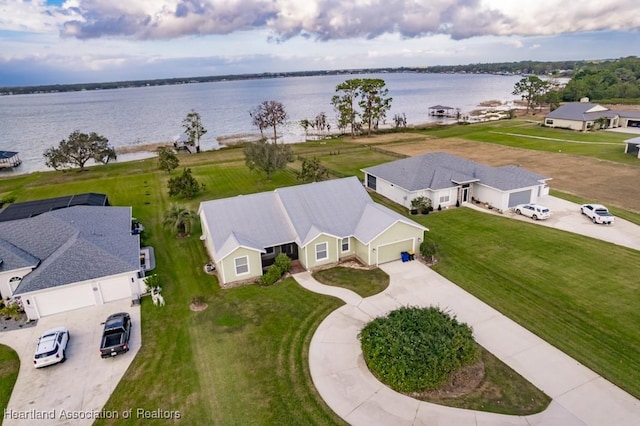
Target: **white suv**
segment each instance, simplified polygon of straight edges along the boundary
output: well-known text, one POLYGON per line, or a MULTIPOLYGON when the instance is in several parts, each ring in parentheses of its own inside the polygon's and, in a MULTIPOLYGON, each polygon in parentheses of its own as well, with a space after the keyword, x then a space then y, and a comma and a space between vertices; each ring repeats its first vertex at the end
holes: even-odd
POLYGON ((535 204, 521 204, 514 207, 515 213, 520 215, 524 215, 530 217, 535 220, 542 219, 548 219, 551 215, 550 209, 546 207, 535 204))
POLYGON ((33 360, 35 368, 38 368, 65 361, 66 356, 65 352, 70 337, 68 329, 65 327, 58 327, 44 332, 37 342, 37 345, 33 360))

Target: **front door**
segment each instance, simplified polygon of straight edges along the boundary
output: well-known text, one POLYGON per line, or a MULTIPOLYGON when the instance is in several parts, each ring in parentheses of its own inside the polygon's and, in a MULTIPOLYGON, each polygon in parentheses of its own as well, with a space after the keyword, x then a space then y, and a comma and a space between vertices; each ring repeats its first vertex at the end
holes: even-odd
POLYGON ((463 203, 468 201, 469 187, 467 186, 462 188, 461 202, 463 203))

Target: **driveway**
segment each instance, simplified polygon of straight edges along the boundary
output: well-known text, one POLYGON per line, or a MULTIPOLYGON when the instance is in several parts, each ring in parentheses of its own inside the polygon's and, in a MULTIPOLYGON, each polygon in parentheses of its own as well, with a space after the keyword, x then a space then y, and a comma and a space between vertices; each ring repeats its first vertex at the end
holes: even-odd
POLYGON ((364 299, 349 290, 323 285, 314 280, 309 272, 293 275, 300 285, 312 291, 341 298, 347 303, 328 315, 315 332, 310 343, 309 356, 310 373, 315 386, 323 399, 339 416, 352 425, 547 425, 551 426, 594 425, 626 425, 637 424, 640 417, 640 402, 614 385, 419 262, 404 262, 397 261, 380 266, 390 277, 390 285, 383 293, 364 299), (416 400, 396 392, 385 386, 372 375, 365 364, 357 335, 366 323, 398 307, 407 305, 416 306, 439 306, 455 314, 459 319, 473 327, 475 340, 552 398, 551 404, 544 412, 529 416, 511 416, 453 408, 416 400))
POLYGON ((0 332, 0 343, 12 347, 20 356, 20 371, 6 411, 10 414, 32 417, 25 419, 13 419, 5 413, 4 425, 92 425, 95 419, 95 414, 100 412, 129 366, 141 346, 140 307, 131 307, 131 301, 127 299, 99 306, 81 309, 40 319, 35 327, 12 331, 0 332), (130 351, 111 359, 101 359, 98 351, 102 333, 102 322, 111 314, 118 312, 130 312, 133 326, 130 342, 130 351), (62 325, 68 327, 71 337, 66 353, 68 358, 66 362, 39 369, 34 369, 32 359, 36 341, 41 334, 48 329, 62 325), (85 417, 81 419, 70 419, 71 415, 85 417), (39 413, 51 418, 38 418, 39 413))
MULTIPOLYGON (((550 208, 552 214, 550 219, 534 221, 530 218, 518 215, 511 211, 507 211, 503 215, 508 217, 579 234, 635 249, 640 251, 640 226, 634 224, 623 219, 616 218, 616 222, 612 225, 605 225, 595 224, 585 216, 580 213, 580 205, 552 196, 545 196, 538 199, 538 204, 543 205, 550 208)), ((468 204, 469 207, 488 213, 499 214, 492 211, 476 207, 475 205, 468 204)))

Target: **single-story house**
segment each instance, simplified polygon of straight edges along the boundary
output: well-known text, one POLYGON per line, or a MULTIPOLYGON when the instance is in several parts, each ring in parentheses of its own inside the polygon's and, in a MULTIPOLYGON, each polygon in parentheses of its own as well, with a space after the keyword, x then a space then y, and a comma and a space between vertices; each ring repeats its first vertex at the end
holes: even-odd
POLYGON ((121 299, 137 299, 144 290, 143 271, 140 265, 140 234, 132 232, 132 208, 128 207, 75 206, 46 212, 27 218, 0 222, 0 293, 3 298, 10 297, 18 298, 30 320, 75 309, 102 304, 121 299))
POLYGON ((366 265, 374 265, 399 259, 403 251, 418 251, 426 228, 383 206, 373 202, 358 179, 351 177, 277 189, 273 191, 202 202, 198 210, 201 220, 203 234, 202 239, 215 266, 221 285, 255 281, 272 264, 278 253, 284 253, 307 269, 314 269, 331 265, 348 258, 356 258, 366 265))
POLYGON ((625 153, 628 154, 633 155, 639 158, 640 160, 640 137, 634 137, 636 138, 629 139, 625 141, 625 153))
POLYGON ((422 196, 430 199, 434 208, 441 206, 442 208, 471 201, 473 198, 502 211, 518 204, 527 203, 535 203, 540 196, 548 195, 549 189, 546 182, 551 179, 513 165, 498 167, 492 167, 446 153, 438 152, 402 159, 361 170, 365 173, 365 184, 368 188, 405 207, 410 208, 412 200, 422 196))
POLYGON ((610 109, 601 105, 588 102, 571 102, 563 105, 546 115, 544 125, 550 127, 567 128, 572 130, 585 131, 590 129, 595 125, 596 121, 602 118, 606 119, 606 128, 627 127, 640 127, 640 111, 614 110, 610 109))

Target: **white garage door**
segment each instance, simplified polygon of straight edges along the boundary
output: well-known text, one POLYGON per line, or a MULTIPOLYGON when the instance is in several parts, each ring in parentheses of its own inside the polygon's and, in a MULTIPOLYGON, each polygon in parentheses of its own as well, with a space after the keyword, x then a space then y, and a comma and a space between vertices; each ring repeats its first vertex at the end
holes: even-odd
POLYGON ((378 264, 380 264, 392 261, 399 260, 401 257, 401 252, 405 251, 409 251, 413 249, 413 239, 405 240, 381 246, 378 246, 377 251, 378 255, 377 260, 378 264))
POLYGON ((511 193, 509 195, 508 207, 513 207, 519 204, 523 204, 530 203, 531 199, 531 190, 529 190, 511 193))
POLYGON ((129 284, 129 277, 124 277, 117 280, 113 280, 105 282, 100 282, 100 288, 104 304, 105 303, 132 297, 131 296, 131 292, 129 284))
POLYGON ((77 286, 56 289, 48 292, 39 294, 34 297, 41 317, 55 314, 81 308, 95 305, 95 300, 93 291, 90 285, 86 284, 77 286))

